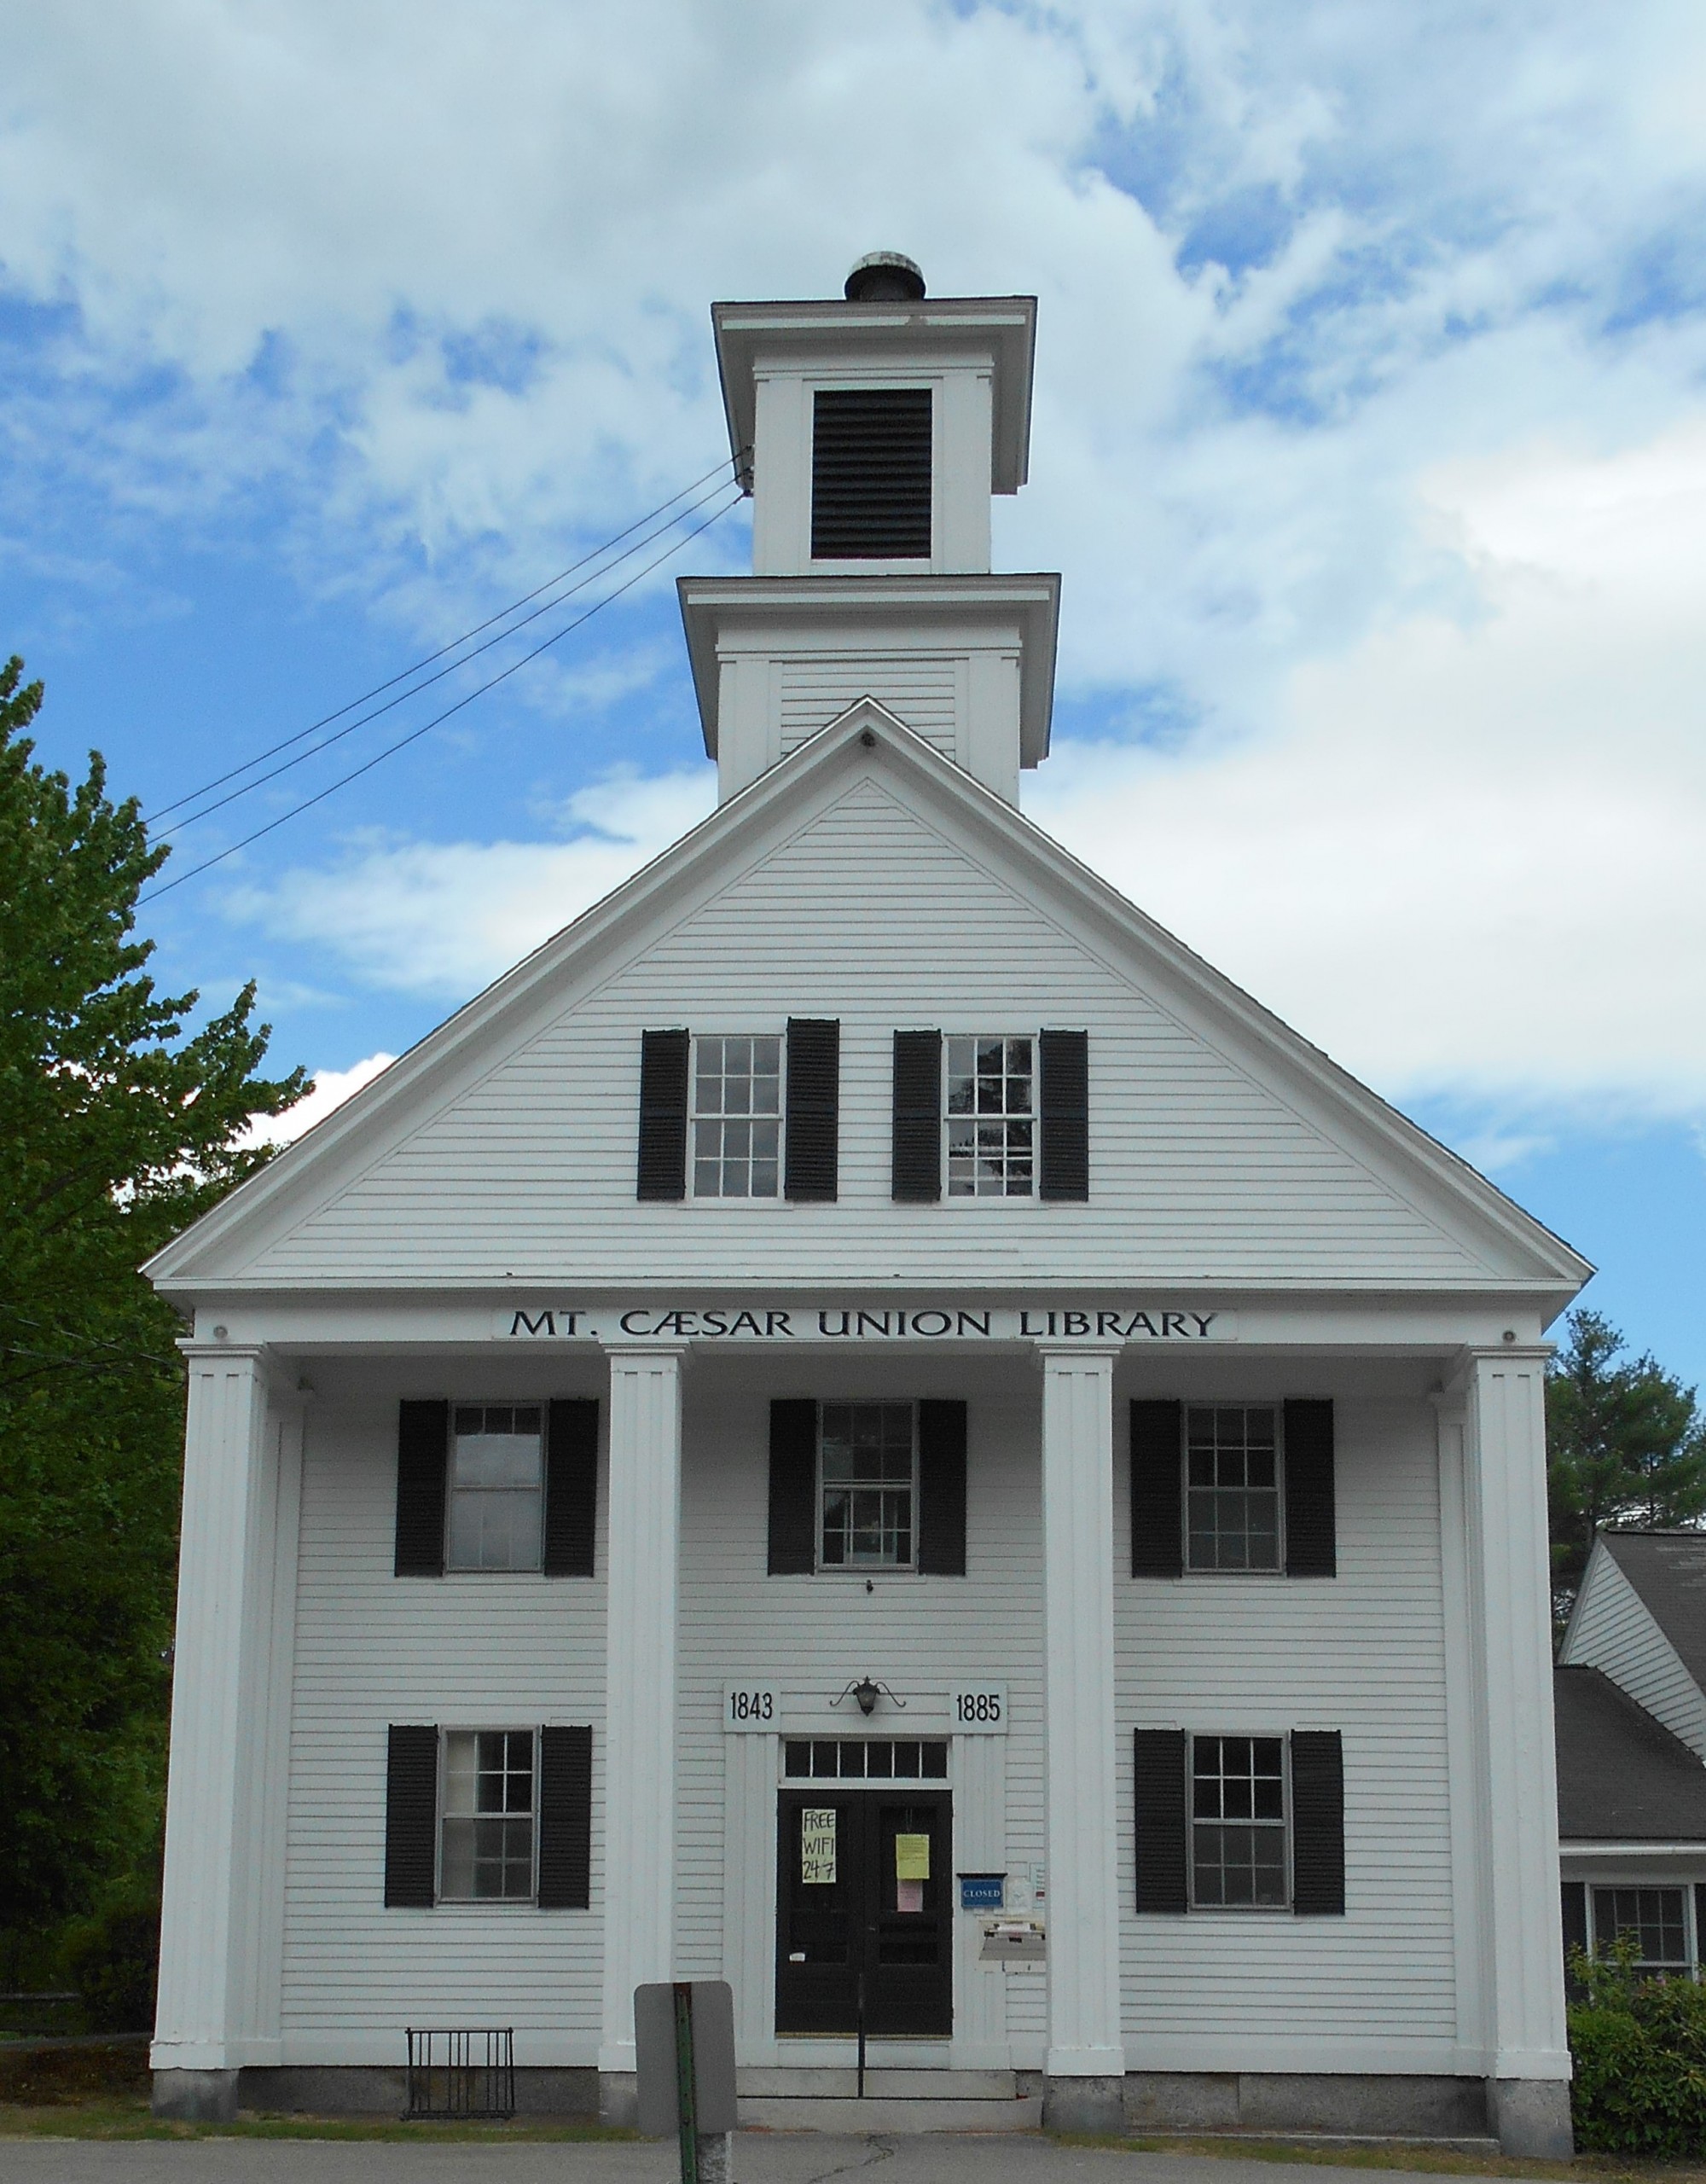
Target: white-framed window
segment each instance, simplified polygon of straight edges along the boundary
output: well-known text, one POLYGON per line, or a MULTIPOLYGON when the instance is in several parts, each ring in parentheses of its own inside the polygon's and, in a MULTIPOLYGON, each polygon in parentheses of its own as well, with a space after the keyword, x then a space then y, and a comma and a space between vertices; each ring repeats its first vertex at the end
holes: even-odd
POLYGON ((1285 1909, 1291 1902, 1285 1739, 1278 1736, 1194 1735, 1191 1738, 1191 1902, 1198 1908, 1285 1909))
POLYGON ((536 1892, 536 1734, 532 1729, 446 1730, 441 1739, 438 1897, 443 1902, 532 1901, 536 1892))
POLYGON ((1647 1975, 1693 1976, 1697 1960, 1697 1942, 1692 1931, 1691 1891, 1683 1884, 1654 1885, 1622 1882, 1589 1884, 1587 1890, 1590 1954, 1604 1955, 1619 1934, 1633 1935, 1639 1952, 1634 1969, 1647 1975))
POLYGON ((949 1198, 1031 1198, 1036 1188, 1036 1041, 1032 1036, 950 1034, 946 1038, 944 1111, 949 1198))
POLYGON ((786 1780, 836 1780, 846 1781, 947 1780, 949 1774, 949 1744, 944 1739, 787 1739, 783 1740, 783 1774, 786 1780))
POLYGON ((819 1412, 819 1565, 825 1569, 912 1568, 916 1560, 917 1456, 914 1406, 909 1402, 823 1403, 819 1412))
POLYGON ((1282 1460, 1280 1408, 1272 1404, 1187 1404, 1185 1410, 1186 1564, 1190 1571, 1278 1571, 1282 1566, 1280 1467, 1282 1460))
POLYGON ((691 1122, 693 1189, 696 1199, 777 1199, 780 1188, 784 1042, 780 1035, 700 1035, 694 1037, 691 1122))
POLYGON ((539 1404, 456 1403, 452 1404, 445 1563, 450 1571, 538 1571, 542 1566, 544 1460, 543 1408, 539 1404))

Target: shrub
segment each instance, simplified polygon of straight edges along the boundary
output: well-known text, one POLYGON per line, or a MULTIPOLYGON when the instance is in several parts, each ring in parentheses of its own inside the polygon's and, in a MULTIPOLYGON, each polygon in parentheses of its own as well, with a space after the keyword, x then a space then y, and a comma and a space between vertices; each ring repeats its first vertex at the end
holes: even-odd
POLYGON ((159 1949, 160 1904, 155 1895, 134 1889, 115 1896, 102 1911, 77 1925, 66 1945, 65 1960, 71 1979, 80 1993, 89 2025, 95 2031, 136 2032, 153 2030, 159 1949))
POLYGON ((1573 1950, 1570 1965, 1572 1985, 1582 1996, 1569 2010, 1569 2033, 1575 2068, 1571 2110, 1578 2146, 1584 2149, 1668 2160, 1706 2154, 1706 1986, 1687 1978, 1639 1978, 1633 1973, 1633 1943, 1621 1937, 1609 1957, 1595 1960, 1573 1950))

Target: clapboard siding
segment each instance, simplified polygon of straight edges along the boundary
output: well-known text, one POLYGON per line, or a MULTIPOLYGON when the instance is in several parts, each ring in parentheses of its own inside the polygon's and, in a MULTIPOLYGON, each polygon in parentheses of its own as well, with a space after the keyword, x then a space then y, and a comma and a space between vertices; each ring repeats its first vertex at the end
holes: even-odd
MULTIPOLYGON (((1431 1416, 1418 1385, 1384 1397, 1402 1368, 1315 1367, 1309 1387, 1338 1397, 1340 1576, 1330 1583, 1133 1580, 1127 1573, 1125 1467, 1117 1464, 1114 1537, 1120 1904, 1125 2030, 1136 2068, 1146 2036, 1332 2043, 1347 2036, 1403 2044, 1452 2040, 1454 2030, 1441 1589, 1431 1416), (1230 1731, 1334 1727, 1345 1740, 1348 1915, 1334 1920, 1193 1913, 1183 1920, 1140 1919, 1133 1908, 1130 1730, 1140 1725, 1230 1731)), ((390 1575, 396 1397, 445 1390, 331 1367, 319 1370, 305 1466, 287 1856, 282 2023, 287 2043, 340 2035, 384 2046, 409 2021, 502 2022, 588 2042, 597 2035, 603 1858, 603 1582, 496 1577, 400 1582, 390 1575), (387 1913, 381 1905, 386 1727, 393 1721, 515 1727, 549 1721, 591 1722, 595 1738, 592 1911, 541 1914, 521 1907, 387 1913)), ((722 1976, 732 1940, 725 1931, 728 1780, 722 1693, 729 1681, 777 1682, 798 1728, 850 1734, 945 1734, 944 1697, 955 1681, 991 1678, 1008 1686, 1001 1862, 1018 1874, 1044 1858, 1040 1396, 1033 1371, 1018 1357, 768 1359, 702 1359, 685 1383, 677 1751, 677 1965, 686 1975, 722 1976), (768 1402, 774 1395, 960 1397, 969 1402, 967 1576, 939 1578, 765 1576, 768 1402), (909 1701, 905 1713, 827 1712, 827 1699, 868 1672, 909 1701)), ((1041 2060, 1046 1982, 1028 1971, 1001 1975, 1005 2035, 1019 2062, 1041 2060)), ((1181 1360, 1185 1395, 1283 1396, 1256 1360, 1181 1360)), ((530 1362, 530 1378, 494 1385, 490 1369, 447 1391, 536 1397, 549 1391, 530 1362)), ((1158 1391, 1154 1360, 1143 1378, 1123 1368, 1115 1398, 1158 1391)), ((955 1760, 956 1828, 967 1821, 963 1744, 955 1760)), ((755 1797, 763 1830, 774 1823, 774 1788, 761 1780, 755 1797)))
POLYGON ((1612 1556, 1601 1546, 1595 1547, 1560 1657, 1564 1664, 1597 1667, 1701 1756, 1706 1758, 1706 1698, 1612 1556))
MULTIPOLYGON (((1432 1422, 1424 1401, 1379 1402, 1362 1392, 1336 1402, 1338 1576, 1329 1583, 1265 1578, 1116 1579, 1123 2018, 1129 2068, 1145 2068, 1145 2038, 1226 2037, 1449 2042, 1456 2035, 1439 1515, 1432 1422), (1347 1910, 1343 1919, 1193 1911, 1182 1919, 1135 1916, 1130 1732, 1134 1726, 1274 1734, 1296 1728, 1338 1728, 1343 1735, 1347 1910)), ((1261 1386, 1258 1368, 1244 1362, 1226 1368, 1227 1391, 1272 1397, 1285 1390, 1261 1386)), ((1116 1465, 1116 1531, 1125 1537, 1129 1475, 1116 1465)))
POLYGON ((391 1573, 397 1395, 432 1392, 527 1399, 592 1391, 481 1371, 458 1380, 455 1366, 438 1367, 431 1384, 397 1385, 394 1368, 320 1368, 305 1434, 287 1833, 281 2025, 287 2048, 324 2032, 368 2041, 373 2059, 400 2060, 403 2025, 514 2023, 523 2045, 530 2030, 597 2035, 600 2011, 605 1599, 602 1480, 595 1580, 481 1575, 397 1581, 391 1573), (591 1724, 595 1734, 592 1909, 540 1912, 529 1906, 453 1906, 426 1911, 386 1910, 381 1904, 387 1724, 529 1728, 549 1722, 591 1724))
POLYGON ((863 654, 848 657, 822 656, 781 662, 778 670, 782 756, 866 695, 873 697, 945 755, 954 755, 959 665, 954 659, 937 656, 863 654))
POLYGON ((1468 1250, 1275 1095, 1168 1014, 1078 941, 874 782, 859 784, 538 1034, 258 1254, 246 1278, 318 1283, 516 1279, 610 1282, 649 1276, 665 1260, 677 1280, 814 1280, 831 1263, 844 1283, 908 1275, 939 1283, 1056 1278, 1066 1264, 1083 1281, 1239 1280, 1464 1282, 1488 1271, 1468 1250), (833 1207, 635 1205, 632 1190, 641 1030, 661 1023, 780 1031, 788 1013, 838 1017, 842 1025, 840 1199, 833 1207), (891 1036, 897 1025, 1024 1031, 1047 1023, 1089 1030, 1091 1197, 1088 1205, 894 1205, 890 1194, 891 1036))

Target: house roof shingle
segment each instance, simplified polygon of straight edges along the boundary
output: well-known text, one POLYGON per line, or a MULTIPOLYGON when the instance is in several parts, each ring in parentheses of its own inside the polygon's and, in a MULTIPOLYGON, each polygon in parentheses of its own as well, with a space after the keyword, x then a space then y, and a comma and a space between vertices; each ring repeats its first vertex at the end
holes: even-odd
POLYGON ((1706 1842, 1706 1767, 1672 1734, 1599 1670, 1584 1666, 1559 1666, 1554 1671, 1559 1832, 1562 1841, 1706 1842))

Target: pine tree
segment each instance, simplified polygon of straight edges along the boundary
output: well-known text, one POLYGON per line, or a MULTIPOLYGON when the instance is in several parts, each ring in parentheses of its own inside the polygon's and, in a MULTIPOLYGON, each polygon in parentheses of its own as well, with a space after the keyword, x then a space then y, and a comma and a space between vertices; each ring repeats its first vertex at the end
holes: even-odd
POLYGON ((253 985, 194 1030, 195 993, 160 996, 145 970, 154 944, 135 937, 137 895, 169 853, 149 841, 135 799, 110 802, 98 753, 79 786, 35 763, 27 730, 44 696, 15 656, 0 672, 0 1928, 34 1928, 88 1903, 107 1878, 147 1864, 158 1829, 168 1693, 183 1389, 176 1316, 136 1271, 145 1258, 268 1157, 241 1142, 250 1118, 280 1113, 305 1089, 302 1071, 276 1081, 258 1076, 270 1027, 252 1025, 253 985))
POLYGON ((1566 1611, 1581 1577, 1595 1528, 1610 1525, 1657 1530, 1694 1524, 1706 1511, 1706 1418, 1700 1414, 1694 1391, 1661 1368, 1651 1355, 1624 1357, 1624 1336, 1599 1313, 1580 1309, 1568 1321, 1568 1340, 1554 1361, 1547 1382, 1548 1489, 1554 1587, 1561 1612, 1566 1611))

